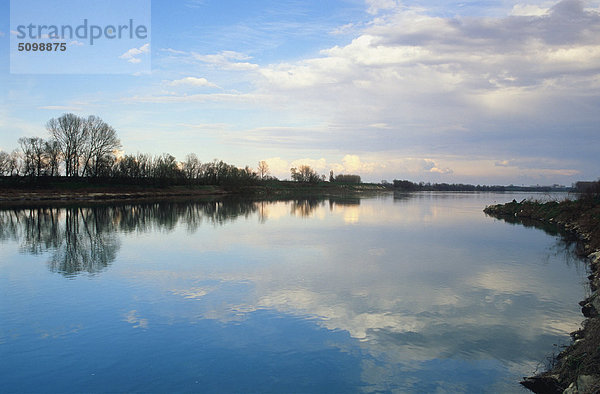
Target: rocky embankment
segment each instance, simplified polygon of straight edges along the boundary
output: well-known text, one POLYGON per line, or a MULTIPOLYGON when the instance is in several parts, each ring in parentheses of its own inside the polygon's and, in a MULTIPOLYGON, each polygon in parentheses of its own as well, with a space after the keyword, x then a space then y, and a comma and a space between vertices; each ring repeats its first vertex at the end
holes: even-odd
POLYGON ((567 236, 575 236, 579 242, 578 252, 589 261, 591 296, 580 302, 583 315, 587 318, 581 329, 571 334, 573 342, 559 354, 550 370, 535 376, 525 379, 520 383, 535 393, 600 393, 600 295, 598 290, 600 286, 600 198, 588 197, 573 201, 550 202, 523 201, 485 207, 484 213, 514 223, 537 226, 553 233, 560 232, 567 236))

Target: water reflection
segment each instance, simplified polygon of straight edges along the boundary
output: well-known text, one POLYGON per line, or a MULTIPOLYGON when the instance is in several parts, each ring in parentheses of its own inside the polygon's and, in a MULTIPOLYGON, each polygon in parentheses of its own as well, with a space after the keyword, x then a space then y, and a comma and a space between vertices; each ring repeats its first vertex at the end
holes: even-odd
MULTIPOLYGON (((327 391, 502 392, 518 390, 517 380, 535 366, 558 340, 577 327, 579 292, 564 281, 578 277, 564 261, 571 252, 541 233, 522 226, 507 226, 483 215, 482 208, 487 202, 476 196, 412 195, 398 199, 394 196, 364 200, 340 198, 263 201, 234 200, 186 203, 178 202, 62 209, 31 209, 0 211, 0 240, 16 239, 24 253, 50 254, 50 268, 65 275, 100 272, 112 264, 112 268, 87 287, 85 281, 69 281, 87 291, 100 282, 113 292, 101 290, 106 304, 103 316, 117 343, 119 339, 138 354, 142 365, 155 354, 163 354, 165 367, 194 365, 192 383, 203 370, 205 387, 168 386, 170 377, 158 374, 165 384, 132 387, 131 391, 171 389, 177 391, 267 391, 275 386, 281 391, 327 391), (232 371, 243 371, 239 381, 248 383, 226 390, 214 376, 232 376, 232 371), (343 364, 335 378, 330 371, 343 364), (300 372, 317 364, 306 376, 300 372), (115 262, 119 253, 123 264, 115 262), (174 335, 182 341, 169 341, 174 335), (306 386, 293 386, 302 380, 306 386)), ((53 310, 62 319, 73 320, 73 326, 86 328, 86 309, 73 307, 69 313, 53 310)), ((189 371, 177 367, 174 379, 189 371)), ((144 369, 134 364, 128 372, 137 373, 144 369)), ((65 292, 66 301, 74 294, 65 292)))
POLYGON ((15 239, 21 241, 21 251, 30 254, 36 254, 50 253, 48 264, 50 270, 68 276, 73 276, 83 272, 94 274, 100 272, 108 266, 115 260, 119 246, 119 240, 112 226, 113 219, 108 208, 70 208, 64 209, 46 208, 0 211, 0 240, 7 239, 15 239))
POLYGON ((195 204, 166 202, 153 204, 64 208, 31 208, 0 211, 0 240, 12 239, 21 243, 21 252, 35 254, 51 253, 48 264, 51 271, 60 273, 66 276, 72 276, 82 273, 95 274, 102 271, 114 261, 120 246, 118 232, 147 232, 157 230, 171 231, 181 222, 185 223, 189 231, 194 232, 204 222, 221 225, 240 216, 248 216, 257 210, 256 203, 246 201, 224 202, 208 202, 195 204))
POLYGON ((309 199, 293 200, 291 203, 291 214, 297 216, 305 218, 311 217, 313 215, 317 208, 321 207, 324 203, 323 199, 319 199, 313 198, 315 199, 309 199))
MULTIPOLYGON (((172 231, 182 223, 190 233, 195 233, 203 223, 213 225, 223 225, 240 217, 247 218, 256 213, 262 223, 273 217, 277 217, 276 202, 256 201, 245 199, 228 199, 221 201, 187 202, 163 202, 147 204, 133 204, 68 208, 29 208, 6 210, 0 210, 0 240, 14 240, 20 242, 21 252, 35 255, 47 253, 51 254, 48 263, 50 270, 71 277, 81 273, 96 274, 108 267, 115 259, 120 246, 118 233, 144 233, 154 231, 172 231)), ((306 218, 313 216, 317 209, 324 206, 326 199, 322 198, 295 199, 284 203, 290 206, 288 212, 296 216, 306 218)), ((330 210, 336 205, 358 205, 361 200, 336 198, 329 200, 330 210)))

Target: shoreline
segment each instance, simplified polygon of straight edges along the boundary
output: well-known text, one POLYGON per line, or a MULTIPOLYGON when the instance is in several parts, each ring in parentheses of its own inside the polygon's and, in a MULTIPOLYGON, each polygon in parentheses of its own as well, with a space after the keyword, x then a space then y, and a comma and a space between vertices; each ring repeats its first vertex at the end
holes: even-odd
POLYGON ((0 188, 0 209, 24 206, 54 206, 78 204, 90 204, 120 202, 145 202, 152 201, 198 199, 232 197, 270 199, 287 198, 335 197, 368 195, 391 191, 379 186, 370 184, 332 184, 318 184, 287 183, 275 185, 261 185, 230 187, 204 185, 176 186, 146 186, 132 185, 96 186, 92 185, 78 184, 73 187, 17 188, 0 188))
POLYGON ((487 215, 513 223, 536 227, 552 233, 561 233, 561 237, 572 236, 579 242, 580 249, 576 253, 588 262, 591 296, 579 303, 582 308, 582 314, 586 319, 579 330, 571 333, 572 343, 558 354, 550 370, 525 378, 520 383, 534 393, 594 393, 600 391, 600 233, 600 200, 597 196, 595 199, 587 198, 572 201, 568 200, 560 202, 513 201, 509 203, 489 206, 483 210, 487 215))

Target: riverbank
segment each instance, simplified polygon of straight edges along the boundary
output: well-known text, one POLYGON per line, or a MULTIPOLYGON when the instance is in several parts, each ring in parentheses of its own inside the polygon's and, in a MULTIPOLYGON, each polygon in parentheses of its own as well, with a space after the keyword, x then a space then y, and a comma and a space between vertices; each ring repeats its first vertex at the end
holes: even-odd
POLYGON ((557 355, 550 370, 532 377, 524 378, 521 384, 536 393, 600 393, 600 294, 598 290, 600 286, 600 199, 588 197, 573 201, 551 202, 522 201, 485 207, 484 213, 509 222, 535 226, 555 234, 561 233, 565 236, 575 236, 579 242, 577 253, 586 258, 589 263, 591 296, 580 302, 583 314, 586 318, 581 329, 571 334, 574 342, 557 355))
POLYGON ((172 199, 189 199, 234 196, 267 199, 321 196, 352 196, 383 192, 388 190, 380 185, 370 184, 344 184, 323 182, 315 184, 281 181, 266 182, 256 185, 234 185, 224 186, 202 185, 164 185, 160 186, 149 184, 122 184, 90 183, 86 181, 72 181, 70 182, 38 183, 26 183, 19 185, 0 185, 0 207, 47 205, 59 205, 83 203, 104 203, 116 201, 148 201, 172 199))

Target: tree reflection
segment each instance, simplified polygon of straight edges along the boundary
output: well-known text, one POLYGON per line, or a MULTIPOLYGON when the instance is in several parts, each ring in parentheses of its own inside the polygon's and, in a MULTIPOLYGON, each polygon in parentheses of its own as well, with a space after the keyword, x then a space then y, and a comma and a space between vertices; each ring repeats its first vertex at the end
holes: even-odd
POLYGON ((73 276, 85 272, 93 275, 103 270, 115 259, 119 246, 119 241, 110 225, 113 219, 105 206, 90 208, 35 208, 0 211, 0 239, 13 239, 21 242, 21 251, 30 254, 50 253, 48 264, 50 270, 68 276, 73 276))
MULTIPOLYGON (((95 274, 104 270, 115 260, 120 246, 118 233, 144 233, 152 231, 172 231, 179 226, 185 226, 186 230, 193 233, 203 224, 221 225, 239 218, 257 214, 260 222, 265 222, 268 218, 266 205, 279 203, 242 199, 227 199, 216 201, 188 202, 171 201, 139 204, 104 205, 68 208, 43 207, 0 210, 0 240, 12 240, 20 242, 20 251, 29 254, 50 254, 48 265, 50 270, 71 277, 84 273, 95 274)), ((323 199, 292 200, 292 214, 306 217, 312 214, 316 208, 323 204, 323 199)))
POLYGON ((316 199, 311 199, 293 200, 291 203, 291 214, 297 216, 304 217, 302 218, 307 218, 313 215, 316 209, 324 204, 324 200, 314 198, 316 199))
POLYGON ((64 235, 61 243, 51 256, 49 263, 50 271, 61 273, 67 276, 72 276, 82 272, 93 274, 100 272, 115 260, 119 246, 119 242, 114 232, 108 232, 110 219, 106 214, 106 210, 95 208, 88 209, 77 208, 64 210, 64 235))
POLYGON ((329 205, 330 211, 334 211, 333 210, 336 205, 341 206, 356 206, 360 205, 360 198, 356 197, 333 197, 329 198, 329 205))

